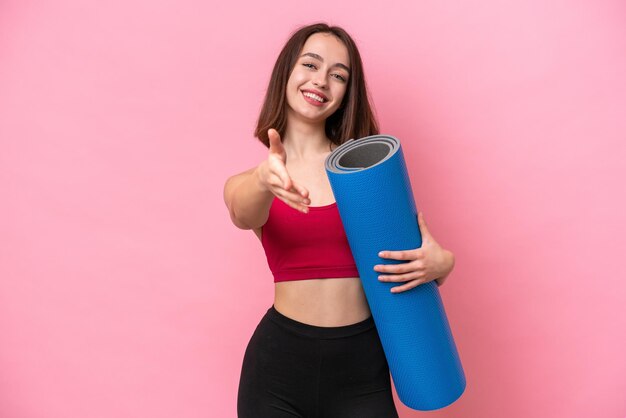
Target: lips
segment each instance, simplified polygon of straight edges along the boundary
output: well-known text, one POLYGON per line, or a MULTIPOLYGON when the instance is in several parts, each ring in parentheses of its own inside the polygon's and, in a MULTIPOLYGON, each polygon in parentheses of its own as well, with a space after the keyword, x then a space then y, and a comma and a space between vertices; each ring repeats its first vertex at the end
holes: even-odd
POLYGON ((328 98, 322 93, 318 91, 312 90, 307 90, 302 90, 302 93, 305 100, 310 103, 314 105, 320 106, 325 103, 328 102, 328 98))

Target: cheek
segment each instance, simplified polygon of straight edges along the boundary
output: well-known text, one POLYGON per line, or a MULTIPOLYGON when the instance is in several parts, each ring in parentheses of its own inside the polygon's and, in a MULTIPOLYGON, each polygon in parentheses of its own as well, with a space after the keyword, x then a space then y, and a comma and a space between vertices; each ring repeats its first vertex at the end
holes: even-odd
POLYGON ((286 86, 286 91, 285 93, 288 104, 292 104, 295 97, 298 93, 298 85, 299 87, 298 81, 296 76, 295 78, 295 74, 292 74, 289 79, 286 86))
POLYGON ((295 91, 299 88, 299 86, 303 84, 305 80, 304 76, 300 71, 294 70, 290 76, 287 85, 288 88, 290 88, 295 91))
POLYGON ((334 93, 334 97, 336 98, 338 103, 337 106, 338 107, 343 100, 345 96, 347 91, 347 87, 341 87, 337 89, 336 89, 334 93))

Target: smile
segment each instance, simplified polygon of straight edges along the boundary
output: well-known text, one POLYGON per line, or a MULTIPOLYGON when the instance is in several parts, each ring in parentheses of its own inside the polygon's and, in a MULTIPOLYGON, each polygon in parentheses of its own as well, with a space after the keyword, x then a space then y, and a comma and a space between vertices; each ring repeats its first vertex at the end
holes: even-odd
POLYGON ((305 99, 308 102, 318 106, 328 101, 328 99, 317 94, 309 91, 303 91, 302 93, 305 99))

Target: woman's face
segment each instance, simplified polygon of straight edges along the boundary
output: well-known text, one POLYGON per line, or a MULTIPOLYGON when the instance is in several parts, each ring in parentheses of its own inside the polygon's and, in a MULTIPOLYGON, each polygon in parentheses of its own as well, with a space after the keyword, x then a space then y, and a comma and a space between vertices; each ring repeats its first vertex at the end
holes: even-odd
POLYGON ((286 89, 286 95, 288 107, 288 116, 302 119, 312 123, 323 122, 339 108, 348 87, 348 80, 350 75, 348 50, 342 42, 332 34, 324 33, 317 33, 310 36, 305 43, 289 78, 286 89))

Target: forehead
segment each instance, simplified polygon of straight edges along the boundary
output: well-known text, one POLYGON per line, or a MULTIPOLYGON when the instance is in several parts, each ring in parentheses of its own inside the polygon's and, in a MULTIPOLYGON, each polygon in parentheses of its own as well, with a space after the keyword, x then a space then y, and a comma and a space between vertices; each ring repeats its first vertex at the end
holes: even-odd
POLYGON ((301 53, 313 52, 319 55, 331 65, 335 63, 341 63, 348 66, 350 62, 348 50, 344 43, 332 34, 324 33, 315 33, 308 38, 303 46, 301 53))

